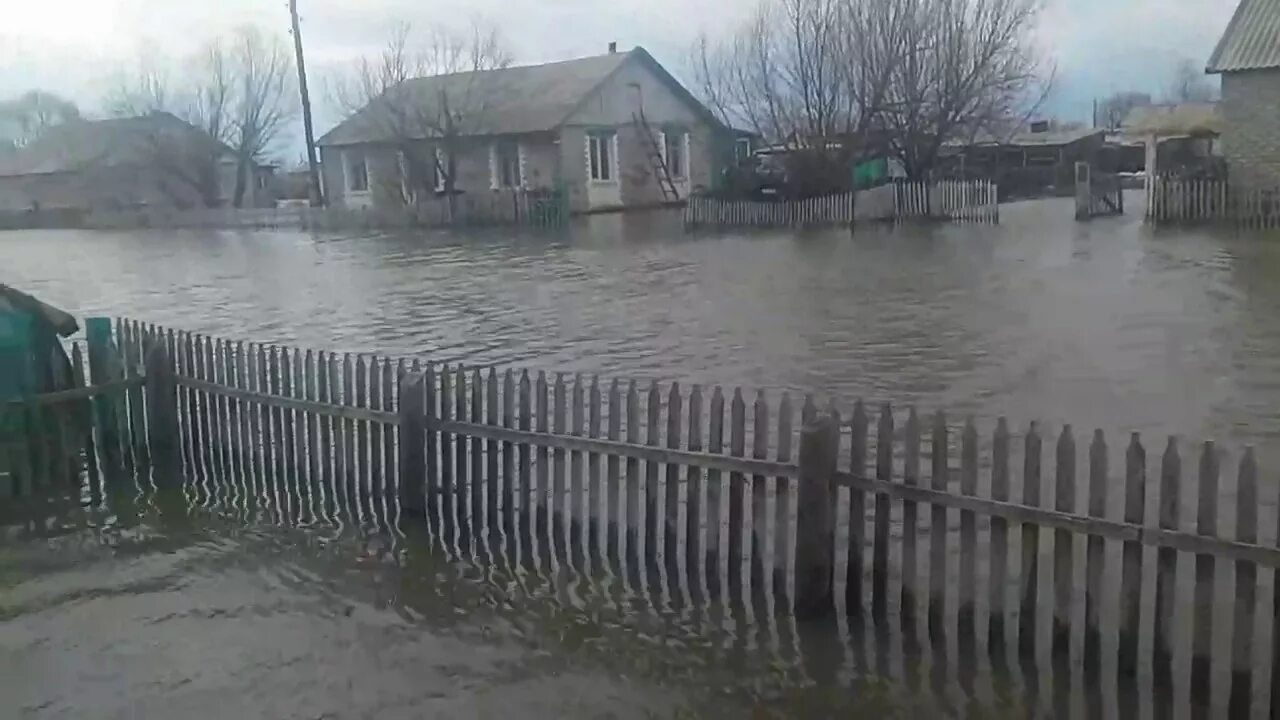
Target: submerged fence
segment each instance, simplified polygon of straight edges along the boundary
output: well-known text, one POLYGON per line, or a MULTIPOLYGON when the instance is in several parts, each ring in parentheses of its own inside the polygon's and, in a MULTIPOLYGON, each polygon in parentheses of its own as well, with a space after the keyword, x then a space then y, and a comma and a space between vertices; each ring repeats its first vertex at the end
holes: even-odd
POLYGON ((1001 419, 985 437, 974 422, 856 403, 844 416, 835 406, 761 393, 462 367, 231 341, 124 321, 116 327, 121 371, 106 385, 71 391, 77 398, 90 396, 121 437, 96 432, 98 448, 114 446, 174 468, 169 481, 213 468, 238 480, 231 492, 271 497, 274 505, 302 504, 321 516, 374 501, 427 528, 468 558, 616 580, 629 594, 668 608, 749 607, 759 623, 844 617, 861 671, 919 678, 919 661, 957 682, 965 696, 989 695, 974 688, 978 664, 1018 677, 1028 704, 1099 716, 1103 707, 1153 706, 1154 717, 1167 717, 1175 702, 1205 707, 1216 695, 1232 717, 1280 700, 1266 693, 1280 683, 1280 596, 1273 592, 1280 551, 1261 538, 1259 503, 1258 470, 1251 448, 1231 457, 1210 441, 1191 451, 1170 437, 1156 462, 1137 433, 1115 447, 1099 431, 1078 440, 1070 425, 1049 438, 1034 424, 1018 436, 1001 419))
POLYGON ((1148 180, 1147 203, 1147 220, 1154 224, 1180 224, 1213 223, 1231 224, 1243 229, 1280 229, 1280 188, 1235 189, 1225 180, 1203 180, 1156 177, 1148 180))
POLYGON ((997 223, 999 216, 996 186, 988 181, 942 181, 934 183, 900 181, 867 190, 798 200, 726 200, 703 196, 691 196, 686 206, 685 223, 691 226, 795 227, 814 226, 847 226, 866 221, 899 221, 913 219, 928 219, 964 222, 997 223))
POLYGON ((307 206, 293 206, 274 208, 219 208, 182 210, 171 208, 151 208, 107 211, 99 209, 88 214, 83 221, 87 227, 104 229, 148 227, 155 228, 198 228, 243 229, 286 228, 314 231, 326 231, 466 225, 516 225, 536 227, 555 227, 568 222, 569 212, 566 193, 556 190, 495 190, 455 195, 452 202, 443 197, 431 197, 419 200, 409 207, 393 208, 315 208, 307 206))

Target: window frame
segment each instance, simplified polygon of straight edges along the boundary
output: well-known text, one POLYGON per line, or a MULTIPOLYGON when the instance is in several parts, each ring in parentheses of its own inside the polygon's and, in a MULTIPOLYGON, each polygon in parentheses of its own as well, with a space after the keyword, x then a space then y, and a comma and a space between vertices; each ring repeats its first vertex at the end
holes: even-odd
POLYGON ((587 133, 587 165, 588 181, 597 184, 613 184, 617 182, 617 133, 613 130, 596 130, 587 133))
POLYGON ((345 151, 343 155, 343 162, 344 188, 348 194, 354 195, 370 193, 371 181, 367 153, 363 151, 345 151), (358 189, 353 181, 358 177, 363 177, 363 187, 358 189), (354 172, 356 159, 362 171, 357 176, 354 172))
POLYGON ((491 145, 491 189, 517 189, 523 187, 524 182, 521 158, 521 145, 518 140, 507 139, 494 141, 491 145), (511 177, 507 177, 507 170, 511 170, 511 177), (511 154, 505 155, 504 150, 511 154))
POLYGON ((688 152, 689 135, 687 131, 678 130, 666 131, 661 132, 663 161, 668 173, 673 181, 683 181, 689 178, 688 152), (670 158, 672 147, 676 150, 679 163, 673 168, 670 158))

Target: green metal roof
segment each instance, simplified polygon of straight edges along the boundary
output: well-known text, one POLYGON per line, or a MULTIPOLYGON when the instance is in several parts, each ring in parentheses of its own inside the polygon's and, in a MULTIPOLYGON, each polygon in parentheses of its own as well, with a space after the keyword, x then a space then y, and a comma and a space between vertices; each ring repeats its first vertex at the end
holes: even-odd
POLYGON ((1280 68, 1280 0, 1242 0, 1209 61, 1206 70, 1210 73, 1219 73, 1276 68, 1280 68))

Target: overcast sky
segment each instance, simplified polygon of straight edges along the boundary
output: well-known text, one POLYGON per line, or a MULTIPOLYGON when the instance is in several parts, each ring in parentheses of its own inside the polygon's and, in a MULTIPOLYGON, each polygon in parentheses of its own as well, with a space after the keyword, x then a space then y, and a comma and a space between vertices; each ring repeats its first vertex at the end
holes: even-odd
MULTIPOLYGON (((535 62, 602 53, 615 39, 623 49, 642 44, 678 76, 687 47, 699 31, 721 32, 749 13, 753 0, 474 0, 464 5, 436 0, 299 0, 313 93, 323 102, 323 77, 356 56, 377 51, 393 22, 405 20, 421 26, 443 18, 485 17, 499 25, 519 62, 535 62)), ((36 86, 72 97, 88 112, 94 112, 114 73, 144 57, 181 57, 210 37, 250 23, 286 34, 289 24, 286 0, 2 0, 0 12, 0 98, 36 86)), ((1236 0, 1048 0, 1038 33, 1042 51, 1058 64, 1054 93, 1046 110, 1065 119, 1089 120, 1092 98, 1131 88, 1159 94, 1171 69, 1182 57, 1203 65, 1236 6, 1236 0)), ((321 132, 334 122, 333 112, 321 112, 317 122, 321 132)))

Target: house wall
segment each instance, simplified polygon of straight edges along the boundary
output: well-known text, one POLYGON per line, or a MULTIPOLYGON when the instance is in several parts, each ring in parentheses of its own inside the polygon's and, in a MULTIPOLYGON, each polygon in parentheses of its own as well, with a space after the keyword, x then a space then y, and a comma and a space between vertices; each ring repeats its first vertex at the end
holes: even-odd
POLYGON ((1228 171, 1234 185, 1249 187, 1280 187, 1280 69, 1229 73, 1223 74, 1221 110, 1224 124, 1222 137, 1224 154, 1228 164, 1228 171))
POLYGON ((0 177, 0 211, 22 211, 38 207, 49 210, 73 208, 80 209, 118 209, 142 206, 165 206, 202 207, 204 203, 198 192, 186 182, 144 165, 113 165, 85 169, 79 172, 0 177))
MULTIPOLYGON (((401 175, 398 148, 394 146, 361 145, 357 146, 327 147, 321 149, 326 197, 332 206, 353 208, 366 207, 388 208, 402 206, 401 175), (354 153, 362 153, 366 159, 369 178, 369 192, 354 194, 347 190, 345 171, 347 157, 354 153)), ((465 194, 492 192, 492 148, 498 138, 463 138, 454 149, 454 190, 465 194)), ((555 185, 560 158, 555 134, 537 134, 517 138, 523 158, 522 169, 524 185, 529 188, 549 188, 555 185)))
POLYGON ((665 200, 648 156, 648 142, 634 124, 633 117, 643 103, 645 117, 654 133, 669 129, 689 132, 688 180, 678 186, 682 198, 695 188, 710 186, 712 177, 713 144, 712 127, 699 112, 640 61, 633 60, 621 66, 614 75, 586 99, 581 107, 568 119, 562 132, 562 175, 571 186, 571 208, 581 211, 587 205, 590 194, 585 188, 576 194, 572 189, 575 185, 588 183, 586 133, 593 129, 611 129, 618 133, 618 141, 619 197, 623 206, 646 205, 661 202, 665 200))

